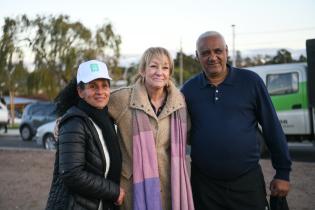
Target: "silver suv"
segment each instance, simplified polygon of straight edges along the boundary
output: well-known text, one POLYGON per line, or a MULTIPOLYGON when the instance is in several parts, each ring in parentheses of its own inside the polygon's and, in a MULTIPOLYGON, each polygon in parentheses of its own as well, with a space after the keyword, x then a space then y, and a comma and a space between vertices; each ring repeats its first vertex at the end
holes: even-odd
POLYGON ((32 140, 32 138, 36 135, 37 129, 40 126, 44 124, 55 120, 56 118, 56 113, 55 111, 56 107, 54 103, 48 102, 35 102, 37 103, 33 103, 26 106, 23 112, 22 118, 19 130, 20 130, 20 133, 22 140, 27 141, 32 140))

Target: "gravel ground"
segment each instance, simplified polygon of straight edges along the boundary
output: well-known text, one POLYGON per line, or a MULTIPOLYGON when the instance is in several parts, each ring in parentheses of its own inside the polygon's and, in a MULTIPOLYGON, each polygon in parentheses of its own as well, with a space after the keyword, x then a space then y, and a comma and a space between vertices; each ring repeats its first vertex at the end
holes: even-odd
MULTIPOLYGON (((44 209, 46 202, 51 181, 54 161, 54 152, 50 152, 41 150, 21 151, 23 150, 4 150, 0 149, 0 166, 1 170, 0 175, 0 210, 14 210, 18 209, 25 210, 40 210, 44 209)), ((315 163, 293 162, 293 171, 291 175, 291 191, 287 199, 291 210, 315 210, 315 163)), ((261 164, 265 175, 267 186, 269 186, 270 181, 274 173, 269 160, 261 160, 261 164)))

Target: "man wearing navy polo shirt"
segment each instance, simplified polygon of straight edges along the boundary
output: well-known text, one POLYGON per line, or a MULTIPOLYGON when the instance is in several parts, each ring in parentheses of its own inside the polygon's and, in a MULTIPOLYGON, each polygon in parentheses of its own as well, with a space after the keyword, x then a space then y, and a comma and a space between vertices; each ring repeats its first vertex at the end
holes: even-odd
POLYGON ((182 89, 186 101, 192 124, 190 132, 191 154, 191 179, 195 209, 200 210, 263 210, 268 209, 264 179, 259 162, 260 155, 259 142, 256 135, 259 123, 262 127, 264 139, 271 153, 272 164, 276 171, 274 178, 270 184, 271 194, 275 196, 286 196, 289 190, 289 175, 291 168, 291 162, 285 137, 270 98, 263 82, 257 74, 247 70, 235 68, 227 65, 228 48, 222 35, 214 31, 202 33, 198 39, 196 45, 196 55, 202 67, 203 71, 186 82, 182 89))

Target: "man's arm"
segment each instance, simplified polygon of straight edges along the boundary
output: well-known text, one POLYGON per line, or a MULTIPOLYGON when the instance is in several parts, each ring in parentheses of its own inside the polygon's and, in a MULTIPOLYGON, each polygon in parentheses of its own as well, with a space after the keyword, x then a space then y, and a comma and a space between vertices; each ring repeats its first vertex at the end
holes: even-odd
POLYGON ((284 134, 280 123, 270 97, 264 84, 262 80, 259 77, 258 81, 257 92, 258 96, 257 105, 257 111, 258 121, 262 127, 264 138, 270 152, 271 156, 272 164, 276 171, 274 178, 270 184, 271 195, 278 196, 286 196, 288 193, 290 188, 289 179, 289 174, 291 170, 291 160, 288 149, 287 142, 286 138, 284 134))

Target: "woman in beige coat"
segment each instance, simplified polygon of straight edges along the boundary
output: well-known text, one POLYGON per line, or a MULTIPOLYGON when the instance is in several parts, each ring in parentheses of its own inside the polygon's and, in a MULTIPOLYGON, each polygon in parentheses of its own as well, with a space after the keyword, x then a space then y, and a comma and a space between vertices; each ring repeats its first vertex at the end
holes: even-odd
POLYGON ((113 91, 111 97, 109 104, 109 111, 117 126, 123 161, 122 166, 121 185, 126 191, 126 195, 125 200, 121 209, 146 209, 155 210, 153 209, 174 210, 193 209, 190 183, 186 167, 185 153, 187 122, 185 101, 182 95, 170 79, 173 71, 173 61, 169 53, 166 49, 159 47, 146 49, 140 61, 138 77, 134 85, 113 91))

